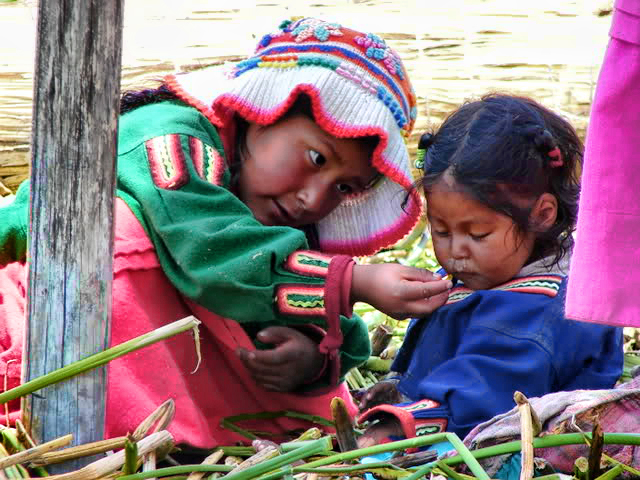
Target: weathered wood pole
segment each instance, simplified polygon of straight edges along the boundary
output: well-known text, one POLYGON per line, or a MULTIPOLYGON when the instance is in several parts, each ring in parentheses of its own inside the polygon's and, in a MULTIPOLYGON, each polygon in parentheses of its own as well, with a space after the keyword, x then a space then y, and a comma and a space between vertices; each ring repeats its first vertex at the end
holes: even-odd
MULTIPOLYGON (((28 303, 28 323, 23 372, 26 381, 33 379, 107 347, 111 312, 113 217, 118 100, 120 88, 123 0, 39 0, 34 96, 31 171, 31 231, 28 303)), ((25 401, 25 417, 37 442, 47 441, 72 432, 75 445, 101 439, 104 433, 106 370, 102 368, 42 390, 25 401)), ((77 463, 64 468, 77 468, 77 463)))

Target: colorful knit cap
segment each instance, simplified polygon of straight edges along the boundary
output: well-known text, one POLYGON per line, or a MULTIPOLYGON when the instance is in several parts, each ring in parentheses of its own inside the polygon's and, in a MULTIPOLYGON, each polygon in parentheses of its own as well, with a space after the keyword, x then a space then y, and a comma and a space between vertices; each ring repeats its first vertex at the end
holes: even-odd
POLYGON ((166 82, 179 97, 202 111, 214 125, 223 126, 236 114, 248 121, 264 125, 272 124, 282 116, 302 92, 310 98, 315 121, 327 132, 337 137, 377 136, 380 140, 373 154, 372 165, 385 176, 372 188, 348 198, 317 224, 321 249, 326 252, 354 255, 368 255, 397 242, 410 232, 421 215, 421 199, 414 189, 406 143, 416 119, 416 98, 401 59, 378 35, 363 33, 318 19, 305 18, 294 22, 283 22, 278 32, 265 35, 259 43, 254 56, 233 65, 213 67, 185 74, 167 77, 166 82), (408 191, 412 192, 407 203, 402 207, 408 191))

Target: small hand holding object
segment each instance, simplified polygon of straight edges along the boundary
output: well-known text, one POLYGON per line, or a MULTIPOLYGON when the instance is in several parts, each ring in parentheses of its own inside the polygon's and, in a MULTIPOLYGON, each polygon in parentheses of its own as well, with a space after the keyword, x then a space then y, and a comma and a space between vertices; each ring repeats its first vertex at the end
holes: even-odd
POLYGON ((403 395, 398 390, 396 386, 398 382, 390 381, 381 381, 372 386, 363 396, 360 402, 360 413, 379 405, 386 404, 395 404, 403 401, 403 395))
POLYGON ((425 316, 444 304, 448 297, 448 292, 452 285, 451 281, 424 269, 389 263, 390 264, 356 265, 353 270, 352 287, 352 300, 365 302, 392 317, 398 319, 425 316))
POLYGON ((236 352, 254 380, 261 386, 267 390, 279 392, 289 392, 310 381, 318 375, 325 361, 324 355, 320 353, 316 342, 298 330, 286 327, 269 327, 257 333, 257 339, 263 343, 274 345, 273 349, 249 351, 240 347, 236 352))

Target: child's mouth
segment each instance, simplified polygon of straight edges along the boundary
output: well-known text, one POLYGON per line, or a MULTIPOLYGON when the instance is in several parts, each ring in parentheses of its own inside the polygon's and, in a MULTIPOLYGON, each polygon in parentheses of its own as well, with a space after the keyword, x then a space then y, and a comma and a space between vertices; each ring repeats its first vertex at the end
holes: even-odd
POLYGON ((469 280, 475 276, 473 272, 465 271, 453 271, 455 272, 450 272, 453 277, 461 281, 466 284, 469 280))
POLYGON ((470 273, 468 270, 469 264, 470 262, 466 259, 449 259, 444 266, 447 273, 454 274, 452 275, 457 276, 461 274, 470 273))
POLYGON ((277 200, 273 200, 275 207, 275 215, 277 219, 281 225, 291 226, 296 225, 296 220, 277 200))

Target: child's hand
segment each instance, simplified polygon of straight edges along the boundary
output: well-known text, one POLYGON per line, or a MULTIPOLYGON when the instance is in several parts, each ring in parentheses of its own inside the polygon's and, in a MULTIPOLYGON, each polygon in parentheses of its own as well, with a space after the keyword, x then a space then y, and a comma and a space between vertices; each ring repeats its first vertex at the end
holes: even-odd
POLYGON ((359 448, 363 448, 380 444, 387 438, 390 436, 405 436, 399 421, 396 417, 389 415, 385 415, 382 419, 368 428, 363 435, 358 438, 357 442, 359 448))
POLYGON ((402 394, 398 390, 396 386, 398 382, 388 381, 382 381, 377 383, 364 394, 360 403, 360 411, 363 412, 378 405, 387 404, 394 404, 402 402, 403 398, 402 394))
POLYGON ((279 392, 288 392, 311 380, 317 376, 324 363, 324 356, 318 351, 318 346, 313 340, 297 330, 286 327, 269 327, 257 333, 257 338, 264 343, 274 345, 274 349, 249 351, 240 347, 236 352, 255 381, 261 386, 267 390, 279 392))
POLYGON ((352 300, 365 302, 392 317, 399 319, 423 316, 432 312, 445 303, 448 297, 448 291, 452 286, 451 281, 443 279, 428 270, 396 264, 376 264, 372 265, 356 265, 353 270, 352 289, 352 300))

